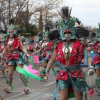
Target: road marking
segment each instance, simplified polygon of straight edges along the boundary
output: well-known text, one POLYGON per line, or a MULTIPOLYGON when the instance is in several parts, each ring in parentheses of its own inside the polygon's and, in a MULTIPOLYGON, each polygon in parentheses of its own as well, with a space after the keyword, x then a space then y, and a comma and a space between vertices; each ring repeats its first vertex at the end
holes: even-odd
MULTIPOLYGON (((49 91, 53 90, 48 88, 44 88, 42 89, 38 90, 40 89, 32 89, 29 94, 25 94, 24 92, 19 93, 16 95, 14 95, 5 99, 6 100, 50 100, 48 99, 46 98, 51 98, 49 99, 51 100, 52 95, 53 94, 49 92, 49 91), (43 96, 42 97, 42 95, 43 95, 43 96)), ((13 91, 16 92, 16 91, 17 90, 13 91)))
POLYGON ((52 81, 54 82, 51 82, 47 84, 43 85, 45 86, 48 86, 55 83, 57 81, 52 81))

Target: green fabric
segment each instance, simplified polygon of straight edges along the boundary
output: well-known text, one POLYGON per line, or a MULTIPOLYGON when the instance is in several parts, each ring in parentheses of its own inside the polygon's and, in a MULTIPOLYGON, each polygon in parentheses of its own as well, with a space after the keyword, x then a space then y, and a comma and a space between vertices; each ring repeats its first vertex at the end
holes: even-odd
POLYGON ((69 21, 68 26, 71 28, 75 25, 76 19, 75 17, 71 17, 69 21))
POLYGON ((29 60, 32 65, 32 68, 36 67, 34 65, 34 60, 32 56, 33 55, 31 55, 29 60))
POLYGON ((16 67, 16 71, 24 75, 37 80, 41 80, 42 82, 43 78, 41 78, 32 74, 23 68, 19 67, 16 67))
POLYGON ((68 99, 73 98, 75 97, 74 92, 69 92, 68 95, 68 99))
POLYGON ((58 70, 59 69, 55 68, 53 70, 55 76, 57 76, 57 72, 58 70))
POLYGON ((64 28, 66 27, 64 23, 64 21, 61 17, 58 23, 59 25, 60 26, 64 28))

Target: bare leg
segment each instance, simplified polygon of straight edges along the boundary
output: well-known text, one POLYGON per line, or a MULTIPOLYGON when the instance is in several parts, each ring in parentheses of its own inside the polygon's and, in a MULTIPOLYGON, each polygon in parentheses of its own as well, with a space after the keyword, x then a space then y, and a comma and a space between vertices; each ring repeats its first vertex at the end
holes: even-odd
MULTIPOLYGON (((97 78, 100 78, 100 68, 97 68, 96 71, 97 78)), ((98 88, 97 92, 98 90, 98 96, 100 96, 100 90, 98 88)), ((99 84, 100 84, 100 83, 96 83, 99 84)))
POLYGON ((78 92, 74 91, 75 96, 76 100, 83 100, 83 93, 82 92, 78 92))
POLYGON ((8 66, 8 74, 9 76, 13 76, 14 68, 14 66, 8 66))
POLYGON ((68 89, 62 89, 64 90, 60 90, 60 92, 61 100, 68 100, 68 89))

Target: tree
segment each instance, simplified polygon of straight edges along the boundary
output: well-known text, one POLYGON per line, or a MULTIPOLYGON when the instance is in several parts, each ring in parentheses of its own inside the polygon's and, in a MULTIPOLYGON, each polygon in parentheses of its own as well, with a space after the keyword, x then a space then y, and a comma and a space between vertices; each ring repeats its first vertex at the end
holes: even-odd
POLYGON ((23 30, 27 33, 30 33, 31 36, 37 35, 38 34, 38 30, 36 26, 31 24, 27 25, 25 28, 27 29, 23 30))
POLYGON ((45 27, 46 22, 49 20, 53 20, 53 18, 59 16, 59 14, 57 13, 55 9, 57 9, 63 1, 64 0, 42 0, 42 4, 38 5, 35 9, 34 16, 32 17, 36 19, 34 20, 38 22, 36 23, 39 23, 38 27, 39 25, 39 30, 40 32, 43 28, 44 25, 45 27))
POLYGON ((38 27, 39 28, 37 29, 41 31, 43 28, 43 27, 48 20, 52 20, 56 15, 57 18, 58 14, 55 12, 55 8, 56 9, 60 6, 61 2, 64 2, 61 0, 2 0, 2 2, 0 2, 0 16, 1 28, 4 28, 5 29, 7 24, 8 24, 10 18, 14 18, 16 19, 15 24, 20 24, 21 28, 24 28, 24 25, 28 26, 29 23, 34 24, 38 27))
POLYGON ((54 26, 54 24, 52 20, 46 20, 45 22, 45 26, 47 26, 51 28, 55 27, 54 26))

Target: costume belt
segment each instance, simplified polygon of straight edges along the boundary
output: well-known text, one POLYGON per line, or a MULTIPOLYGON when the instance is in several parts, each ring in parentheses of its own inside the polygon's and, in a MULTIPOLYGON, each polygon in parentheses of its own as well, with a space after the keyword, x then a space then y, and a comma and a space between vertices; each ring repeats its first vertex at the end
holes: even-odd
POLYGON ((19 53, 19 50, 12 50, 8 53, 19 53))
POLYGON ((75 64, 71 66, 67 66, 63 65, 62 64, 58 62, 58 66, 60 67, 60 70, 70 71, 74 72, 73 71, 81 70, 82 67, 88 67, 88 65, 80 64, 75 64))
POLYGON ((19 50, 14 50, 7 53, 9 54, 6 55, 8 60, 19 59, 19 50))

